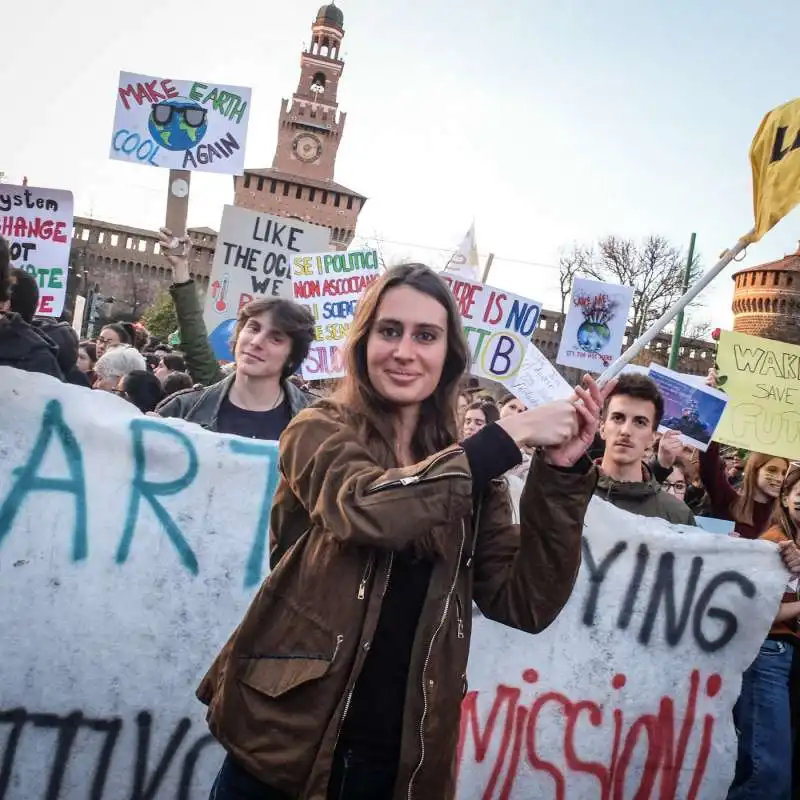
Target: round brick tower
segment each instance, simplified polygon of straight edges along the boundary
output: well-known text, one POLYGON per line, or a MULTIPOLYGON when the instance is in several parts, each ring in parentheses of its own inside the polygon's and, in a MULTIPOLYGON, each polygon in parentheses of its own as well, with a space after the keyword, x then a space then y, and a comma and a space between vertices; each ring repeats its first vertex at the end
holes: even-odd
POLYGON ((780 260, 738 271, 733 277, 735 284, 733 306, 735 331, 800 345, 800 249, 780 260))

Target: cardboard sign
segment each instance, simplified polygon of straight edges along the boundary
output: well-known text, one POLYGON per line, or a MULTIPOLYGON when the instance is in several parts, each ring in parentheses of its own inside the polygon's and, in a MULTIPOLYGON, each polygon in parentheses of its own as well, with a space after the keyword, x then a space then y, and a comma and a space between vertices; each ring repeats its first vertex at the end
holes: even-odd
POLYGON ((68 191, 36 187, 0 184, 0 233, 9 243, 12 268, 22 268, 35 277, 39 290, 39 301, 36 316, 57 317, 62 313, 66 296, 73 221, 73 194, 68 191))
POLYGON ((571 300, 565 320, 556 363, 592 372, 601 372, 620 355, 629 311, 633 296, 633 288, 576 277, 573 281, 571 300))
POLYGON ((718 371, 720 387, 728 396, 728 405, 714 436, 715 440, 726 444, 793 460, 800 458, 800 387, 797 380, 800 374, 800 347, 786 343, 724 330, 720 337, 717 354, 718 371))
POLYGON ((705 452, 708 448, 727 404, 726 394, 704 385, 699 386, 693 381, 687 381, 681 374, 656 364, 651 364, 648 375, 658 386, 664 400, 664 416, 658 428, 659 432, 670 430, 679 432, 684 443, 705 452))
POLYGON ((541 303, 458 276, 441 273, 443 279, 451 289, 463 320, 464 330, 471 355, 471 374, 505 384, 514 379, 519 373, 541 313, 541 303))
POLYGON ((302 366, 302 374, 307 381, 342 377, 345 373, 342 352, 353 318, 358 299, 367 286, 378 278, 380 265, 377 251, 368 249, 295 256, 292 260, 292 285, 295 301, 309 309, 317 323, 314 342, 307 357, 302 366))
POLYGON ((251 92, 249 88, 120 72, 110 153, 112 159, 165 168, 239 175, 244 172, 244 161, 251 92))
POLYGON ((293 298, 291 261, 298 253, 323 252, 328 244, 330 233, 327 228, 233 206, 225 205, 204 306, 204 322, 209 335, 209 341, 218 360, 233 360, 230 343, 239 309, 252 300, 264 297, 276 297, 293 298))
MULTIPOLYGON (((193 695, 200 679, 242 617, 267 568, 269 509, 278 474, 277 443, 214 434, 188 422, 145 417, 123 398, 0 367, 0 444, 5 468, 0 471, 0 637, 0 740, 3 744, 4 800, 149 798, 158 800, 206 798, 224 754, 206 729, 204 708, 193 695)), ((652 796, 709 800, 724 796, 735 769, 736 743, 731 714, 744 669, 752 662, 771 625, 787 580, 776 545, 705 535, 620 511, 595 497, 585 521, 582 566, 571 598, 559 618, 542 634, 534 637, 475 616, 458 753, 460 800, 494 797, 512 800, 652 796)))

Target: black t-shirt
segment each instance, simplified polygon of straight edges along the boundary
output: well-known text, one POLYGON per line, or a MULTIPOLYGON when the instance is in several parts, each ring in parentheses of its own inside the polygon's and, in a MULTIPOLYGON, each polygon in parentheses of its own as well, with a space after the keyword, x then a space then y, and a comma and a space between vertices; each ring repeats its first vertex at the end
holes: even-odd
POLYGON ((220 407, 217 420, 217 429, 220 433, 233 434, 244 437, 265 440, 278 440, 281 434, 290 422, 291 416, 288 398, 285 397, 283 402, 274 409, 266 411, 251 411, 240 408, 232 403, 227 395, 223 400, 220 407))

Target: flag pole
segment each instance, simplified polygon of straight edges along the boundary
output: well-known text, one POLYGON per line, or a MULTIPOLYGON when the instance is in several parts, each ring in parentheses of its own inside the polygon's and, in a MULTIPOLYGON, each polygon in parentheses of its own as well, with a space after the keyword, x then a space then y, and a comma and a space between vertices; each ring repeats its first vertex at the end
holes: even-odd
POLYGON ((739 239, 734 247, 723 254, 721 259, 685 294, 670 308, 614 362, 604 370, 597 380, 598 386, 603 386, 618 375, 647 345, 715 279, 730 262, 746 249, 748 235, 739 239))

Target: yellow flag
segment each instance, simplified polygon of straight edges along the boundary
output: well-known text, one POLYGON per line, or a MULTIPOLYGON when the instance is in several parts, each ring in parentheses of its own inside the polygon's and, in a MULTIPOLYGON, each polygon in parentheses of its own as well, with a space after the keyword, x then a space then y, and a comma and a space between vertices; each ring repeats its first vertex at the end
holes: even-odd
POLYGON ((764 118, 751 145, 750 155, 753 177, 754 210, 756 223, 754 232, 744 239, 749 243, 756 242, 800 202, 800 98, 771 110, 764 118))

